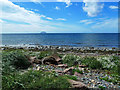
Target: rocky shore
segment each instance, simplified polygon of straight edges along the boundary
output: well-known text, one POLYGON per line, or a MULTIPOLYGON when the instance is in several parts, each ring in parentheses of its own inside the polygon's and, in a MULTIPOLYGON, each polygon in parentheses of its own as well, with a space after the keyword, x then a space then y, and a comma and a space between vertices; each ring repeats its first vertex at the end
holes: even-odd
POLYGON ((96 55, 99 54, 104 54, 102 55, 107 54, 118 54, 119 56, 120 50, 119 48, 111 47, 113 48, 99 47, 78 47, 64 46, 57 46, 43 45, 45 46, 41 45, 30 45, 24 44, 22 45, 2 45, 0 46, 0 50, 15 49, 17 50, 18 49, 30 50, 39 51, 43 51, 50 50, 55 51, 56 50, 60 52, 60 51, 63 52, 68 52, 68 53, 70 52, 74 52, 78 53, 76 52, 83 53, 87 53, 85 54, 90 53, 94 55, 95 53, 96 55))
MULTIPOLYGON (((120 85, 120 82, 116 83, 111 82, 111 81, 107 81, 101 78, 106 78, 106 77, 110 80, 110 79, 114 79, 113 77, 108 74, 107 75, 108 71, 107 72, 103 70, 97 70, 91 69, 84 65, 78 65, 78 67, 72 66, 73 67, 68 67, 67 64, 62 64, 54 65, 56 64, 52 62, 55 62, 49 59, 51 58, 48 58, 48 60, 44 59, 42 60, 46 60, 46 62, 48 61, 49 63, 45 63, 42 65, 37 63, 36 65, 34 61, 34 65, 33 70, 37 70, 38 71, 40 70, 48 72, 54 72, 57 76, 62 75, 68 75, 75 76, 76 78, 76 80, 72 80, 72 82, 70 79, 70 83, 73 84, 73 88, 90 88, 88 89, 93 88, 101 88, 114 89, 119 90, 120 88, 119 83, 120 85), (81 72, 82 73, 78 72, 74 72, 73 74, 73 70, 76 70, 74 69, 79 69, 81 72), (53 64, 50 64, 51 63, 53 64)), ((55 58, 54 60, 56 60, 55 58)), ((32 60, 33 62, 33 59, 32 60)), ((120 79, 120 76, 119 77, 120 79)))
MULTIPOLYGON (((3 52, 12 53, 9 55, 10 59, 7 55, 8 60, 14 58, 14 54, 16 53, 15 59, 18 58, 16 61, 20 58, 21 59, 20 55, 19 57, 19 51, 17 52, 13 52, 16 50, 18 50, 22 51, 22 54, 20 54, 21 55, 23 54, 22 58, 25 59, 30 63, 31 67, 30 67, 26 70, 20 71, 22 75, 23 74, 29 70, 36 71, 40 71, 53 73, 56 77, 63 76, 67 77, 69 79, 67 79, 70 83, 72 88, 87 89, 95 88, 98 89, 98 88, 105 89, 115 89, 119 90, 120 88, 120 76, 118 75, 119 73, 119 65, 120 61, 118 55, 119 57, 119 49, 117 48, 104 48, 84 47, 80 47, 60 46, 50 46, 30 45, 20 45, 16 46, 10 45, 3 45, 5 46, 1 46, 0 48, 3 52), (114 74, 114 70, 116 74, 114 74), (11 57, 13 54, 12 58, 11 57)), ((21 62, 17 61, 20 63, 22 63, 21 62)), ((20 64, 22 65, 24 63, 20 64)))

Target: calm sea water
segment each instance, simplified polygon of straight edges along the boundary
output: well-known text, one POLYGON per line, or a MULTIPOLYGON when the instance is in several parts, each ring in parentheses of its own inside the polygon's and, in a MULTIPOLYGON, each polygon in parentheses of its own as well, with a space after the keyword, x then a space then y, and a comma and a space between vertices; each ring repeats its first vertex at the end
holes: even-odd
POLYGON ((58 33, 60 34, 54 33, 48 33, 44 34, 40 33, 41 34, 2 34, 2 45, 10 45, 27 44, 31 44, 35 45, 33 44, 48 45, 65 45, 77 47, 118 47, 118 36, 117 32, 116 34, 111 33, 110 35, 110 33, 104 34, 91 34, 75 33, 58 33))

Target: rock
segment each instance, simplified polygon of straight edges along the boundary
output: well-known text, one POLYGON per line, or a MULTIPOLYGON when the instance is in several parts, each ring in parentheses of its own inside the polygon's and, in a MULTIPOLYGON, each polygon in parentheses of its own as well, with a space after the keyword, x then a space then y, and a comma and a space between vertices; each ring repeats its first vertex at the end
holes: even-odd
POLYGON ((80 77, 84 76, 83 75, 77 72, 75 72, 74 75, 80 77))
POLYGON ((48 56, 50 57, 46 57, 42 59, 42 64, 49 64, 47 65, 51 64, 58 65, 58 61, 56 61, 56 59, 52 56, 48 56))
POLYGON ((79 67, 84 68, 88 66, 85 65, 79 65, 79 67))
POLYGON ((78 69, 81 71, 84 71, 84 68, 79 67, 78 69))
POLYGON ((60 64, 62 60, 58 55, 55 54, 51 56, 55 58, 55 59, 58 63, 59 64, 60 64))
POLYGON ((65 75, 66 74, 73 75, 73 71, 74 67, 69 67, 71 68, 68 68, 63 71, 65 75))
POLYGON ((41 60, 37 59, 35 58, 37 57, 30 57, 30 63, 32 64, 36 63, 34 64, 42 64, 41 60))
POLYGON ((81 82, 80 81, 76 81, 68 79, 69 83, 70 82, 72 86, 72 88, 77 88, 85 90, 89 90, 87 86, 81 82))
POLYGON ((92 80, 91 80, 92 83, 96 81, 92 80))
POLYGON ((65 68, 69 67, 66 65, 68 64, 59 64, 58 67, 65 68))
POLYGON ((38 66, 36 70, 40 70, 40 66, 39 68, 38 66))

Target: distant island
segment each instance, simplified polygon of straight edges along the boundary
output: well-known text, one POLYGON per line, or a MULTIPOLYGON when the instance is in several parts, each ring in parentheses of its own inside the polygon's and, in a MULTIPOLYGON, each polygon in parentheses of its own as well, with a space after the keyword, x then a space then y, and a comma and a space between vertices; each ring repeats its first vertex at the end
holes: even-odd
POLYGON ((40 33, 44 34, 47 32, 43 31, 40 33))

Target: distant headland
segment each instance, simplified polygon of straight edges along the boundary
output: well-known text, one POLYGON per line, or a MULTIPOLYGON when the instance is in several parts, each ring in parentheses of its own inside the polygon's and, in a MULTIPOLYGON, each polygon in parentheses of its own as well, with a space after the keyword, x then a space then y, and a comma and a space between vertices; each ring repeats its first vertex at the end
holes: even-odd
POLYGON ((47 32, 43 31, 40 33, 44 34, 47 32))

